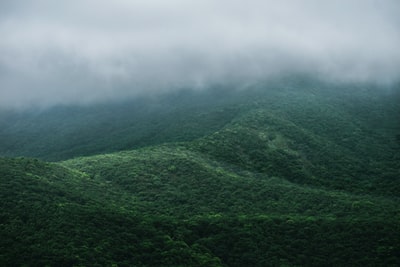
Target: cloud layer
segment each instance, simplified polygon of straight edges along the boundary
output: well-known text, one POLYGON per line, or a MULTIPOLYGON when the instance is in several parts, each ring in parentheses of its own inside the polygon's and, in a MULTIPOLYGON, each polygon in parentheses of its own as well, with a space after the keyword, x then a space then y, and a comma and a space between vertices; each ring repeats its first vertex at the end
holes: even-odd
POLYGON ((167 1, 155 0, 73 0, 65 1, 37 0, 28 1, 16 0, 3 0, 0 4, 0 106, 43 105, 62 103, 87 102, 117 98, 148 92, 152 93, 179 87, 199 88, 213 82, 249 82, 288 72, 304 72, 339 80, 353 81, 392 82, 400 78, 400 2, 396 0, 345 0, 331 1, 305 0, 291 1, 253 0, 249 1, 229 0, 171 0, 167 1))

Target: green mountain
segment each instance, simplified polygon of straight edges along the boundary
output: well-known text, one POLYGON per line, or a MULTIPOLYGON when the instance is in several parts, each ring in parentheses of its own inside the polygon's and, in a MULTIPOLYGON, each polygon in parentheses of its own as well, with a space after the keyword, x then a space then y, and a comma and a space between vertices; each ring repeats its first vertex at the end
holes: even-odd
POLYGON ((372 85, 330 84, 313 80, 295 78, 253 85, 245 89, 213 88, 208 91, 196 92, 185 91, 156 98, 144 98, 130 102, 81 107, 55 107, 48 110, 15 112, 3 111, 0 116, 0 152, 1 205, 0 222, 0 266, 362 266, 400 266, 400 145, 398 141, 400 105, 398 89, 372 85))
POLYGON ((78 156, 97 154, 137 148, 166 142, 187 141, 209 134, 219 129, 239 112, 234 104, 239 100, 236 94, 228 94, 228 89, 219 88, 208 92, 198 92, 184 91, 153 97, 144 97, 124 102, 99 104, 86 106, 57 106, 46 109, 29 109, 17 111, 0 110, 0 156, 29 156, 51 161, 63 160, 78 156))

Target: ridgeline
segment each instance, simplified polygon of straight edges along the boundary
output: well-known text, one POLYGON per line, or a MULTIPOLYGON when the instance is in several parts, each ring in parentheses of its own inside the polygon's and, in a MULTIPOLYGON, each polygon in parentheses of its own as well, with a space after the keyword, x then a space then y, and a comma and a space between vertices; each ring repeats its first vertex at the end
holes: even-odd
POLYGON ((400 145, 398 138, 400 131, 400 105, 398 88, 382 88, 376 85, 332 84, 297 78, 257 84, 245 89, 215 88, 200 92, 184 91, 153 98, 143 98, 125 102, 81 107, 54 107, 46 110, 4 111, 0 112, 0 206, 0 266, 400 266, 400 145))

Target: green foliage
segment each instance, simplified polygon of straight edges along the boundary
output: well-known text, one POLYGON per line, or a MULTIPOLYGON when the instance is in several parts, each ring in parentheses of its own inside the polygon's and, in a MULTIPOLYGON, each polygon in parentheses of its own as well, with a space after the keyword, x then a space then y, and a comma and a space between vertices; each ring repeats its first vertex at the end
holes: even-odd
POLYGON ((400 266, 400 208, 399 204, 400 180, 400 147, 398 143, 400 104, 390 93, 384 94, 372 86, 352 89, 305 79, 288 80, 268 84, 261 84, 245 91, 228 91, 224 89, 200 93, 175 94, 158 101, 148 99, 140 101, 80 108, 73 107, 53 108, 51 112, 0 114, 0 149, 2 155, 35 156, 51 160, 66 159, 51 163, 29 158, 0 158, 0 266, 400 266))
POLYGON ((184 91, 179 93, 164 96, 154 99, 150 97, 137 99, 123 103, 107 103, 90 106, 70 106, 54 107, 47 110, 32 110, 7 112, 0 109, 0 156, 21 156, 34 157, 46 160, 54 161, 72 158, 77 156, 90 155, 136 148, 167 142, 189 141, 213 132, 228 122, 239 112, 239 108, 231 105, 232 100, 220 97, 218 93, 209 92, 205 94, 184 91))
MULTIPOLYGON (((382 209, 383 205, 390 210, 396 210, 397 204, 393 201, 379 197, 365 196, 357 196, 352 194, 336 191, 331 191, 303 186, 288 181, 284 179, 242 170, 236 166, 218 162, 200 153, 190 151, 182 145, 171 145, 143 149, 69 160, 61 163, 70 168, 78 169, 86 174, 94 180, 111 188, 116 188, 136 197, 137 201, 152 204, 141 207, 137 206, 141 213, 172 215, 179 217, 184 217, 202 214, 283 214, 296 214, 300 213, 310 216, 321 216, 332 217, 355 216, 368 218, 372 213, 383 219, 387 214, 382 209)), ((391 212, 387 219, 394 219, 391 212)))

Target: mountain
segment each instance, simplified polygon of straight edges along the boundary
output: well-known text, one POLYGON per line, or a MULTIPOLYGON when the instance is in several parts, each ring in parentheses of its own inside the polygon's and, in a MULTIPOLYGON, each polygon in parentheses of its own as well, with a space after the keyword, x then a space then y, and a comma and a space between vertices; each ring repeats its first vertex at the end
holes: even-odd
POLYGON ((85 106, 57 106, 44 109, 29 109, 16 111, 0 110, 0 155, 7 156, 29 156, 51 161, 67 159, 74 157, 130 149, 168 142, 192 140, 217 130, 232 119, 239 111, 233 104, 238 96, 234 94, 227 98, 226 89, 220 88, 218 92, 210 91, 205 93, 201 92, 184 91, 153 97, 144 97, 124 102, 107 103, 85 106))
POLYGON ((3 156, 0 160, 1 238, 0 266, 279 266, 398 266, 400 262, 400 201, 400 144, 396 138, 400 132, 399 116, 400 112, 399 90, 376 85, 336 84, 301 78, 271 81, 237 89, 219 88, 195 92, 184 91, 153 98, 143 98, 125 102, 81 107, 55 107, 45 110, 3 111, 0 116, 0 151, 3 156))

